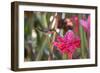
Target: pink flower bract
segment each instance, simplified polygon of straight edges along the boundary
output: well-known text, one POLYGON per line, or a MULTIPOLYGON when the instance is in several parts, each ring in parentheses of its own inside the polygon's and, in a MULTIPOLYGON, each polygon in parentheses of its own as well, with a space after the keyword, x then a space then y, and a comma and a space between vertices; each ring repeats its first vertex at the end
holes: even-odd
POLYGON ((77 34, 79 30, 79 20, 78 16, 74 15, 75 16, 72 16, 73 23, 75 24, 75 26, 74 30, 77 34))
POLYGON ((89 32, 90 30, 90 17, 89 15, 87 19, 82 19, 81 18, 80 23, 83 27, 85 31, 85 32, 89 32))

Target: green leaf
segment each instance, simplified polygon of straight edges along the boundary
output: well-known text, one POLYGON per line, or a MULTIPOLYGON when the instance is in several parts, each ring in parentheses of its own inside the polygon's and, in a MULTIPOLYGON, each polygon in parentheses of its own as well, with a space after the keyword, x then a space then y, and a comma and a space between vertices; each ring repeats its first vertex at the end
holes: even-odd
POLYGON ((44 36, 42 40, 43 40, 41 44, 41 46, 39 46, 39 50, 40 49, 36 57, 36 61, 40 60, 42 55, 43 55, 43 50, 44 50, 47 43, 47 37, 44 36))
POLYGON ((69 59, 68 58, 68 57, 66 53, 65 52, 62 56, 63 60, 69 59))

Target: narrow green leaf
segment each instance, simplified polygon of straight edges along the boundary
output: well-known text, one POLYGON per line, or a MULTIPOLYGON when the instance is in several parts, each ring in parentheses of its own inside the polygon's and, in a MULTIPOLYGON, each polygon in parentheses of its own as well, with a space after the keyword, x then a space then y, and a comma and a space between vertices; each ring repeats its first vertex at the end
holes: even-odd
POLYGON ((43 41, 44 39, 43 43, 42 41, 40 48, 39 46, 40 49, 36 57, 36 61, 40 60, 43 53, 43 49, 44 50, 47 43, 47 37, 44 37, 43 41))
POLYGON ((79 28, 81 41, 81 46, 80 50, 81 54, 81 58, 85 58, 85 50, 84 37, 84 32, 82 26, 80 24, 79 28))

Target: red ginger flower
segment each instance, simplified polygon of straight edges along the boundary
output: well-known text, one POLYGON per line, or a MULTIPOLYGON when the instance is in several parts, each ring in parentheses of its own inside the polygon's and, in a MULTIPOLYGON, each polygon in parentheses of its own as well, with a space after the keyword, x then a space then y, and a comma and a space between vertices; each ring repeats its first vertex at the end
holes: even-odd
POLYGON ((68 57, 68 59, 72 59, 72 56, 76 49, 79 48, 80 48, 80 38, 76 36, 75 35, 73 31, 69 30, 65 35, 64 37, 58 36, 57 37, 57 41, 56 41, 52 44, 55 44, 53 45, 57 47, 59 51, 63 54, 63 53, 67 53, 68 57))

